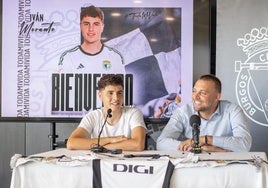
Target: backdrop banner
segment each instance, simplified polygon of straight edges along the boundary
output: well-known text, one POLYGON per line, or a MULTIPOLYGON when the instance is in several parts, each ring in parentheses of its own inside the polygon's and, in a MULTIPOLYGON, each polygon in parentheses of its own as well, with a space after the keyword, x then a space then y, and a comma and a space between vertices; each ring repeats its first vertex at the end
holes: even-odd
POLYGON ((40 0, 33 1, 25 0, 3 0, 2 44, 1 83, 1 105, 0 118, 65 118, 69 117, 80 118, 89 111, 101 107, 101 103, 98 97, 97 82, 103 74, 122 74, 125 84, 124 92, 125 96, 124 105, 133 105, 140 108, 146 118, 169 118, 175 108, 190 100, 192 87, 193 23, 193 2, 188 0, 172 1, 148 0, 142 3, 115 1, 94 0, 87 4, 80 0, 67 3, 63 0, 59 0, 50 4, 40 0), (80 10, 90 5, 94 5, 101 8, 105 14, 104 27, 101 40, 106 47, 102 52, 105 56, 92 57, 90 61, 76 52, 83 40, 80 30, 80 10), (111 57, 111 51, 120 54, 121 59, 115 59, 111 57))
POLYGON ((223 86, 222 98, 227 99, 239 104, 243 109, 248 119, 253 140, 252 151, 264 151, 268 154, 268 144, 262 140, 267 137, 268 131, 268 90, 266 81, 268 73, 268 26, 267 22, 268 8, 268 0, 258 0, 257 4, 249 0, 245 0, 242 2, 238 0, 231 1, 217 1, 217 51, 216 70, 217 76, 221 79, 223 86))

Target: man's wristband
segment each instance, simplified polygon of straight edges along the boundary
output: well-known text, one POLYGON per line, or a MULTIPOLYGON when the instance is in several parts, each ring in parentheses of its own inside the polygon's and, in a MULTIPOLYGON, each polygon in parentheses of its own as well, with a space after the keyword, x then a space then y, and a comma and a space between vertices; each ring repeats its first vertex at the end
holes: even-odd
POLYGON ((208 145, 208 139, 206 134, 205 137, 205 144, 208 145))

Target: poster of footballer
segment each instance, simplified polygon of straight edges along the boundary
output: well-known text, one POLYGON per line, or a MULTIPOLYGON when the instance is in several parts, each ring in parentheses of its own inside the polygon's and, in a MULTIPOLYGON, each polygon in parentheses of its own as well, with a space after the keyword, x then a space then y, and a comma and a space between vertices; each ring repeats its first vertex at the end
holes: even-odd
POLYGON ((118 1, 91 0, 86 2, 80 0, 67 2, 63 0, 53 1, 53 6, 49 3, 39 0, 3 0, 2 19, 1 99, 1 118, 79 118, 89 111, 101 107, 98 92, 97 82, 103 74, 121 74, 124 80, 124 105, 132 105, 140 108, 146 118, 169 118, 175 108, 190 100, 192 87, 193 31, 193 2, 188 0, 174 0, 118 1), (98 7, 103 11, 103 27, 99 34, 102 45, 98 52, 91 54, 84 51, 82 47, 84 41, 88 40, 81 29, 81 21, 80 14, 83 9, 91 5, 98 7))

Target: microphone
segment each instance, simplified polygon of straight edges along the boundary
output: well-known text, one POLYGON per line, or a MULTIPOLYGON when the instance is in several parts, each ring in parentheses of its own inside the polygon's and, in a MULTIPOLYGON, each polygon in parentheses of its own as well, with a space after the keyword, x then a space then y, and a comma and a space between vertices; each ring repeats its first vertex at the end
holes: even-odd
POLYGON ((190 124, 192 127, 192 138, 194 142, 193 146, 192 147, 191 152, 196 153, 201 153, 202 151, 201 152, 201 147, 199 145, 199 140, 200 128, 201 120, 199 116, 195 114, 190 117, 190 124))
POLYGON ((103 131, 103 129, 107 121, 107 119, 112 117, 112 113, 111 115, 112 109, 109 108, 107 111, 107 116, 106 114, 105 120, 98 135, 97 146, 91 148, 90 150, 95 153, 104 153, 109 151, 104 147, 100 145, 100 138, 101 134, 103 131))

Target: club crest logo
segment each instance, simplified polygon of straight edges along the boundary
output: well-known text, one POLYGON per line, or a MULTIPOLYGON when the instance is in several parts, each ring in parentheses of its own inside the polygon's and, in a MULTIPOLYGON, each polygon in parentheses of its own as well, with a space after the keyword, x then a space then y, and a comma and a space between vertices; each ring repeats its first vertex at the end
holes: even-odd
POLYGON ((267 85, 268 77, 268 27, 263 27, 259 29, 253 28, 250 33, 245 34, 243 38, 237 38, 237 46, 241 47, 246 56, 246 60, 244 62, 239 60, 235 61, 235 72, 238 73, 236 81, 236 96, 238 101, 240 105, 243 109, 248 118, 259 125, 268 126, 268 89, 267 85))
POLYGON ((104 59, 103 64, 104 69, 109 70, 111 67, 111 62, 107 60, 105 60, 104 59))

